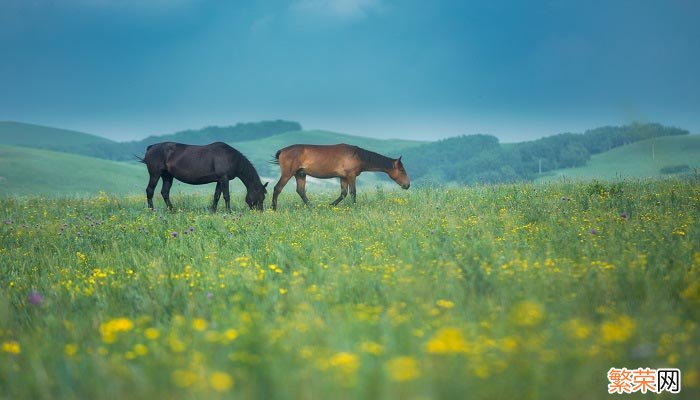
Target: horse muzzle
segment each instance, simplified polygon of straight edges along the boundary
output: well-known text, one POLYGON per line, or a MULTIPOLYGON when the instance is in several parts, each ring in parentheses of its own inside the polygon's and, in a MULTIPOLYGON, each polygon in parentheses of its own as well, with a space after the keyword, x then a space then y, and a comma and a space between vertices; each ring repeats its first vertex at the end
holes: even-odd
POLYGON ((408 184, 401 185, 402 189, 406 190, 410 188, 410 183, 406 183, 408 184))

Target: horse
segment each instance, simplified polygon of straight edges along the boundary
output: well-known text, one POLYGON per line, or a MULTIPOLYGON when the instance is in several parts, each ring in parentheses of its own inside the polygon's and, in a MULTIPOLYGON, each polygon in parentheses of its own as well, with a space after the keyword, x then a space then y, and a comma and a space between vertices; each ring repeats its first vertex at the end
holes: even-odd
POLYGON ((330 204, 334 206, 341 202, 347 195, 349 186, 352 202, 356 203, 356 179, 362 172, 369 171, 385 172, 392 179, 404 189, 409 189, 410 181, 401 161, 401 157, 394 159, 382 155, 356 146, 347 144, 323 145, 296 144, 278 150, 272 163, 280 165, 281 176, 274 188, 272 204, 272 209, 276 209, 278 196, 293 175, 296 179, 296 190, 305 205, 309 205, 309 201, 306 195, 305 187, 307 175, 321 179, 334 178, 340 178, 341 191, 340 196, 330 204))
POLYGON ((245 200, 250 209, 263 210, 263 203, 267 192, 266 187, 268 183, 262 184, 259 175, 250 161, 242 154, 232 147, 222 142, 217 142, 206 145, 191 145, 172 142, 163 142, 148 146, 144 158, 137 157, 141 163, 146 164, 150 178, 146 191, 148 208, 153 209, 153 194, 159 179, 163 179, 161 194, 169 210, 173 209, 169 196, 170 189, 174 178, 187 184, 198 185, 216 182, 216 186, 211 211, 215 212, 222 192, 225 201, 227 210, 231 211, 230 204, 229 181, 238 177, 248 189, 245 200))

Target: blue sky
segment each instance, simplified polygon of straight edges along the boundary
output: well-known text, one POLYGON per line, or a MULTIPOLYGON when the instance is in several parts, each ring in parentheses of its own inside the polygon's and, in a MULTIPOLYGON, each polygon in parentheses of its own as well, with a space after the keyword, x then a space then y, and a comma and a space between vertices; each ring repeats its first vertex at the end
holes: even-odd
POLYGON ((1 0, 0 5, 0 120, 15 120, 75 129, 118 139, 131 139, 190 128, 278 118, 297 120, 307 128, 319 128, 373 137, 433 139, 461 134, 489 133, 507 142, 631 121, 656 121, 700 132, 700 2, 689 0, 538 1, 300 0, 229 1, 185 0, 1 0))

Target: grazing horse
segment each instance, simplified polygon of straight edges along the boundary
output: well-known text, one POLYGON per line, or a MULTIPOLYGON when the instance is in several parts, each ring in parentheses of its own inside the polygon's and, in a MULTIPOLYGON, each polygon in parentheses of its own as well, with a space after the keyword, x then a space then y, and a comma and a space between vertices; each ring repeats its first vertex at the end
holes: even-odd
POLYGON ((152 197, 159 178, 163 179, 161 194, 168 208, 172 210, 169 193, 174 178, 185 183, 196 185, 217 182, 211 210, 215 212, 222 192, 225 201, 227 210, 230 211, 229 181, 237 177, 241 179, 247 189, 246 202, 251 209, 262 210, 266 192, 267 182, 263 185, 257 172, 249 160, 242 154, 232 147, 222 142, 218 142, 203 146, 182 144, 173 142, 164 142, 148 146, 144 158, 139 160, 146 165, 150 176, 149 182, 146 190, 148 207, 153 209, 152 197))
POLYGON ((278 196, 293 175, 296 179, 296 191, 306 205, 310 204, 305 191, 306 175, 318 178, 340 178, 341 194, 331 205, 336 205, 347 196, 349 186, 352 200, 356 202, 356 177, 365 171, 375 171, 384 172, 404 189, 409 189, 410 181, 401 161, 401 157, 394 159, 351 145, 344 144, 330 145, 315 145, 297 144, 279 150, 275 155, 275 161, 271 161, 280 166, 281 176, 274 188, 272 204, 272 208, 276 209, 278 196))

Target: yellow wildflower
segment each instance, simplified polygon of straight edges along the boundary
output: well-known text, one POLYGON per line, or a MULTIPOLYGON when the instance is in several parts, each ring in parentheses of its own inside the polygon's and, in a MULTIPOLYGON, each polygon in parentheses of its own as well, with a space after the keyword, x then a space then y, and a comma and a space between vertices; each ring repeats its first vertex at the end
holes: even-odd
POLYGON ((461 331, 456 328, 449 327, 447 328, 443 328, 436 332, 426 345, 426 351, 431 354, 445 354, 462 353, 467 351, 467 344, 461 331))
POLYGON ((590 327, 581 322, 579 319, 574 318, 570 320, 564 324, 564 328, 570 338, 581 340, 585 339, 589 336, 591 331, 590 327))
POLYGON ((543 308, 539 303, 532 301, 524 301, 517 305, 513 314, 514 324, 521 326, 535 326, 541 323, 544 317, 543 308))
POLYGON ((383 352, 383 347, 379 344, 375 342, 369 341, 365 342, 360 343, 360 350, 361 352, 371 354, 377 356, 382 354, 383 352))
POLYGON ((386 368, 389 373, 389 376, 392 381, 403 382, 417 379, 421 375, 418 367, 418 363, 413 357, 398 357, 390 360, 386 363, 386 368))
POLYGON ((203 331, 207 328, 207 324, 208 325, 206 320, 199 318, 193 319, 192 326, 196 331, 203 331))
POLYGON ((147 328, 144 332, 144 336, 148 339, 153 340, 157 339, 160 335, 160 332, 155 328, 147 328))
POLYGON ((64 345, 64 354, 69 357, 70 357, 74 356, 77 352, 78 348, 76 344, 71 343, 64 345))
POLYGON ((13 354, 17 354, 21 353, 21 348, 20 344, 16 341, 6 341, 8 342, 3 342, 2 347, 2 351, 8 353, 13 354))
POLYGON ((602 342, 605 343, 624 342, 630 338, 635 328, 635 323, 629 316, 621 315, 615 319, 604 322, 601 326, 601 332, 602 342))
POLYGON ((446 309, 450 309, 454 307, 454 303, 452 301, 443 299, 441 299, 436 302, 436 303, 438 307, 446 309))
POLYGON ((113 343, 116 339, 116 334, 123 332, 127 332, 131 330, 134 326, 132 321, 127 318, 116 318, 100 325, 100 332, 102 336, 103 341, 107 343, 113 343))
POLYGON ((210 385, 217 391, 221 392, 225 391, 229 389, 233 386, 234 382, 230 375, 225 372, 214 372, 210 378, 210 385))
POLYGON ((334 355, 330 360, 329 365, 333 367, 347 375, 351 375, 355 373, 359 368, 359 358, 354 354, 346 352, 341 352, 334 355))

